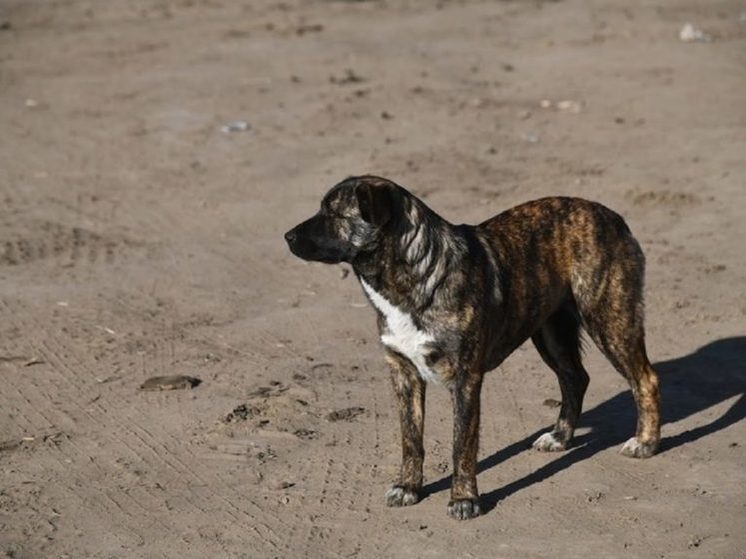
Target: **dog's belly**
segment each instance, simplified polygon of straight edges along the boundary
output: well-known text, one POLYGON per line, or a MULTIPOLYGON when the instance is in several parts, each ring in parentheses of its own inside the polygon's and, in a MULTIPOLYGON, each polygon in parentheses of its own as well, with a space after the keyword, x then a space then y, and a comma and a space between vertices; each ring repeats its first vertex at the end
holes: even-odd
POLYGON ((427 364, 427 357, 432 351, 432 345, 435 341, 434 337, 430 334, 417 328, 411 316, 390 303, 387 299, 377 292, 361 278, 361 283, 371 302, 384 315, 386 326, 381 335, 381 341, 386 346, 409 359, 416 368, 422 379, 428 382, 439 382, 438 373, 427 364))

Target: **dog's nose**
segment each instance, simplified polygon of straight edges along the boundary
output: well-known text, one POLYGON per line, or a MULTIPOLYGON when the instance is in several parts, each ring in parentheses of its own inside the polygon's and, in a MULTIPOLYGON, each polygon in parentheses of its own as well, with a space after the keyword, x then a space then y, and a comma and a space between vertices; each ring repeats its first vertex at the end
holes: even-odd
POLYGON ((296 233, 294 229, 285 233, 284 237, 288 244, 293 243, 296 239, 296 233))

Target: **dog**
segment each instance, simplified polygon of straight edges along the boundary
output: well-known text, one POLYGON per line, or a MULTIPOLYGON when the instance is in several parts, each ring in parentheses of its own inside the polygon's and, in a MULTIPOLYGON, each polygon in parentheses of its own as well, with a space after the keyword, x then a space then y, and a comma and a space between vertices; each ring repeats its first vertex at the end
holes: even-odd
POLYGON ((368 299, 377 312, 379 334, 391 372, 401 428, 402 462, 398 479, 385 495, 387 506, 406 506, 418 503, 423 482, 425 393, 427 384, 441 384, 450 392, 453 408, 453 473, 448 515, 457 519, 468 519, 481 514, 476 478, 482 378, 530 337, 544 362, 557 374, 563 400, 555 426, 532 444, 537 451, 563 451, 571 442, 589 379, 581 360, 581 332, 587 333, 619 373, 629 381, 639 417, 635 436, 626 441, 619 452, 633 458, 650 458, 658 449, 660 437, 660 401, 658 377, 647 358, 643 321, 644 254, 621 216, 600 204, 572 197, 547 197, 514 207, 478 225, 452 225, 415 196, 392 181, 377 176, 357 176, 338 183, 324 196, 319 213, 284 234, 291 252, 304 260, 351 265, 368 299))

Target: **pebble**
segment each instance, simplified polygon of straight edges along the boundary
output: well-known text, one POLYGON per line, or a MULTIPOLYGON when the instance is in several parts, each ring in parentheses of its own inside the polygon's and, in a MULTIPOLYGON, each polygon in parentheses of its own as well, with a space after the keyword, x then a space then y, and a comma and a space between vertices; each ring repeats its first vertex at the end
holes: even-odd
POLYGON ((224 133, 231 133, 248 131, 251 127, 247 121, 241 120, 235 120, 224 125, 219 129, 224 133))
POLYGON ((695 27, 693 24, 687 22, 682 28, 679 33, 679 39, 683 42, 708 42, 712 40, 712 38, 700 29, 695 27))
POLYGON ((555 102, 548 99, 542 99, 539 104, 541 108, 546 109, 556 108, 559 111, 572 113, 576 114, 581 112, 582 108, 582 103, 574 100, 562 100, 555 102))
POLYGON ((556 103, 557 109, 561 111, 568 112, 576 114, 581 112, 582 108, 582 104, 580 102, 571 100, 561 100, 556 103))
POLYGON ((149 378, 145 382, 141 384, 140 389, 144 391, 155 391, 193 388, 197 386, 202 382, 199 378, 182 375, 171 375, 169 376, 161 376, 149 378))

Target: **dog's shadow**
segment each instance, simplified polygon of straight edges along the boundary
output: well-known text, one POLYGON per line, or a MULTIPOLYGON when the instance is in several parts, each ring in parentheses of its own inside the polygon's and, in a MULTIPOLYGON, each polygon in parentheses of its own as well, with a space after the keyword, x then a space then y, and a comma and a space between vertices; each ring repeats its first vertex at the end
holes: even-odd
MULTIPOLYGON (((662 404, 663 436, 659 452, 665 452, 683 444, 694 441, 731 425, 746 417, 746 337, 735 337, 715 341, 686 356, 653 365, 660 375, 662 387, 662 404), (666 438, 665 425, 676 422, 736 396, 736 400, 722 416, 707 423, 666 438)), ((526 476, 481 496, 482 510, 489 511, 500 501, 531 485, 542 481, 580 461, 612 446, 620 445, 635 432, 636 410, 630 391, 624 391, 582 414, 578 427, 591 427, 591 431, 574 439, 572 447, 554 460, 526 476)), ((531 444, 539 435, 547 430, 548 426, 498 451, 478 463, 478 471, 482 472, 523 451, 530 451, 531 444)), ((427 496, 449 488, 452 480, 449 476, 423 486, 423 495, 427 496)))

